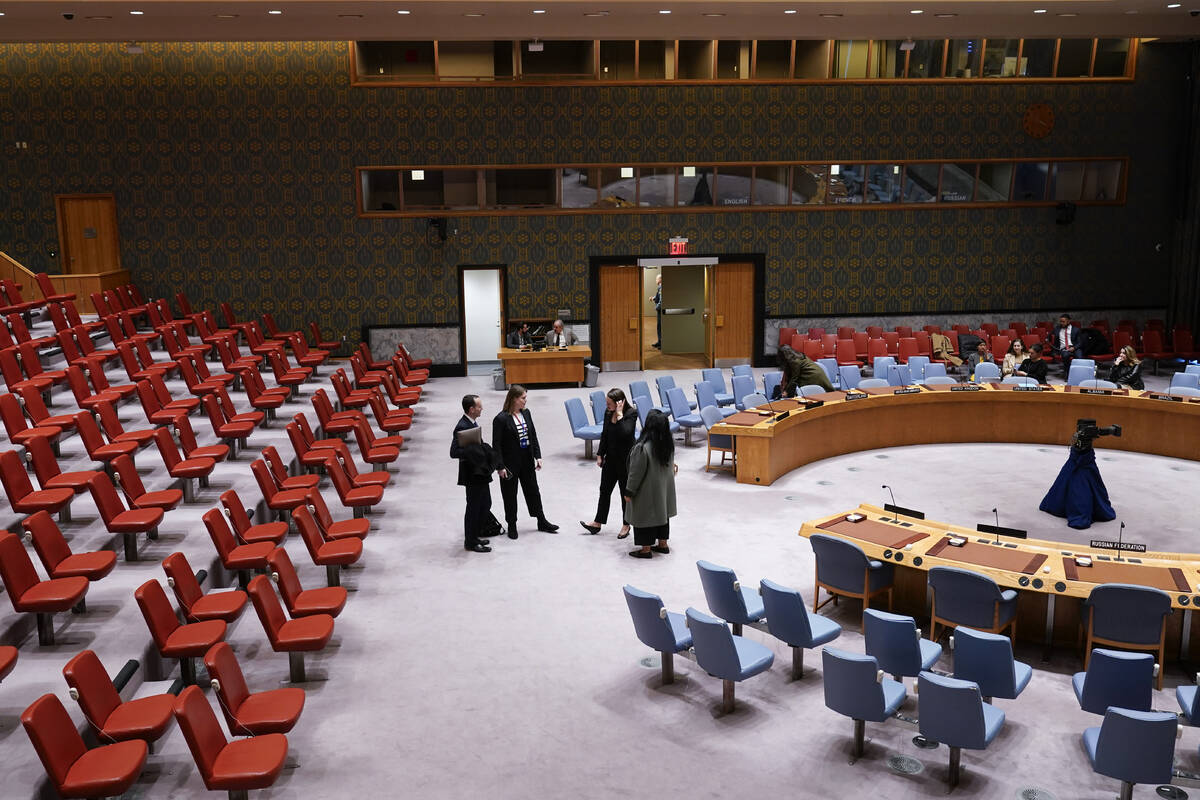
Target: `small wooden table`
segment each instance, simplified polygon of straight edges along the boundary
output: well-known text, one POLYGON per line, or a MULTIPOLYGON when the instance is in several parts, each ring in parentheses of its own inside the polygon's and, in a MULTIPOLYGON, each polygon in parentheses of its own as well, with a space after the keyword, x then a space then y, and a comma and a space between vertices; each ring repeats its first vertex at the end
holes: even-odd
POLYGON ((574 382, 578 385, 582 385, 584 378, 584 360, 591 356, 590 346, 576 345, 565 348, 551 348, 539 351, 504 348, 498 352, 498 357, 504 367, 506 382, 510 385, 515 383, 524 385, 535 384, 574 382))

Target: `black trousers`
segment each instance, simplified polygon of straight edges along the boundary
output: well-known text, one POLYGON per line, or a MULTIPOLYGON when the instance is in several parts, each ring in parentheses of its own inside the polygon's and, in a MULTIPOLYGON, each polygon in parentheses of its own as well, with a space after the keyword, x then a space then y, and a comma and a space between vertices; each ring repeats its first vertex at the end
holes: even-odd
POLYGON ((517 489, 519 484, 524 496, 527 509, 532 517, 540 519, 544 516, 533 456, 527 450, 522 453, 518 465, 506 465, 509 471, 509 478, 500 481, 506 520, 510 527, 515 526, 517 519, 517 489))
POLYGON ((661 335, 662 319, 662 310, 658 309, 656 312, 656 328, 657 338, 656 343, 661 345, 662 333, 661 335))
POLYGON ((606 464, 602 469, 598 505, 594 521, 606 524, 610 507, 611 494, 614 487, 619 489, 622 514, 622 523, 627 524, 625 517, 626 511, 625 493, 628 474, 627 469, 623 470, 615 467, 611 468, 606 464))
POLYGON ((483 524, 491 509, 491 497, 490 484, 485 483, 465 485, 466 505, 464 517, 464 546, 471 547, 478 542, 483 524))
POLYGON ((634 526, 634 540, 636 545, 642 547, 653 546, 659 539, 664 540, 669 540, 669 527, 670 525, 669 520, 666 524, 658 526, 641 527, 634 526))

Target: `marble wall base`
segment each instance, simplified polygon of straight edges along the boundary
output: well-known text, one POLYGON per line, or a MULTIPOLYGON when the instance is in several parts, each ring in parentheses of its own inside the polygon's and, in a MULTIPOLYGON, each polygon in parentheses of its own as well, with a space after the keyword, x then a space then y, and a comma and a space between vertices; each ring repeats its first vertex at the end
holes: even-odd
POLYGON ((398 345, 402 342, 414 358, 432 358, 434 365, 458 365, 462 363, 459 328, 455 326, 449 327, 384 327, 371 327, 367 333, 367 343, 373 358, 381 360, 389 358, 395 353, 398 345))

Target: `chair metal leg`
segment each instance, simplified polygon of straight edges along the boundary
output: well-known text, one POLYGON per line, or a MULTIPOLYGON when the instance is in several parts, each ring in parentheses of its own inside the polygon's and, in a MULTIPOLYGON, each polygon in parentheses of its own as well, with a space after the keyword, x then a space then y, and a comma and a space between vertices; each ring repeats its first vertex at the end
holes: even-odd
POLYGON ((792 647, 792 665, 791 676, 793 680, 799 680, 803 674, 803 666, 804 648, 800 647, 792 647))
POLYGON ((593 442, 590 438, 585 441, 585 457, 589 460, 593 460, 593 442))
POLYGON ((248 790, 242 789, 232 789, 228 791, 228 800, 248 800, 248 790))
POLYGON ((159 537, 159 532, 157 526, 147 531, 147 538, 150 540, 157 540, 159 537))
POLYGON ((950 746, 948 784, 947 793, 958 785, 960 776, 960 770, 961 748, 956 746, 950 746))
POLYGON ((58 515, 60 523, 69 524, 71 520, 70 504, 69 503, 61 508, 58 515))
POLYGON ((131 532, 123 533, 125 560, 127 563, 137 561, 138 559, 136 534, 131 532))
POLYGON ((334 564, 330 564, 326 566, 327 576, 327 585, 330 587, 335 587, 340 586, 340 565, 334 564))
POLYGON ((853 764, 857 759, 861 758, 864 752, 865 734, 865 720, 854 719, 854 746, 850 763, 853 764))
POLYGON ((201 488, 209 488, 209 477, 206 475, 198 477, 198 482, 201 488))
POLYGON ((37 627, 39 640, 39 644, 43 646, 49 646, 54 645, 55 641, 54 636, 53 615, 45 612, 36 613, 37 627))
POLYGON ((662 679, 664 685, 672 684, 674 681, 674 670, 673 653, 660 651, 660 655, 662 679))
POLYGON ((297 652, 289 652, 289 679, 291 683, 301 683, 306 682, 304 658, 303 653, 297 652))
POLYGON ((242 569, 237 571, 236 575, 239 587, 243 590, 247 589, 251 576, 251 570, 242 569))
POLYGON ((1132 793, 1134 784, 1131 782, 1122 781, 1120 792, 1118 796, 1118 800, 1132 800, 1132 793))
POLYGON ((365 517, 365 508, 361 506, 357 506, 353 508, 353 517, 357 519, 365 517))
POLYGON ((734 710, 735 700, 735 683, 731 680, 722 680, 723 689, 722 708, 722 713, 729 713, 734 710))
POLYGON ((86 603, 86 597, 82 597, 76 605, 72 607, 71 612, 77 614, 83 614, 87 612, 86 603))
POLYGON ((190 657, 180 657, 181 680, 184 686, 195 685, 197 681, 195 661, 190 657))
POLYGON ((185 478, 182 482, 182 489, 184 502, 190 504, 195 502, 195 492, 192 479, 190 478, 185 478))

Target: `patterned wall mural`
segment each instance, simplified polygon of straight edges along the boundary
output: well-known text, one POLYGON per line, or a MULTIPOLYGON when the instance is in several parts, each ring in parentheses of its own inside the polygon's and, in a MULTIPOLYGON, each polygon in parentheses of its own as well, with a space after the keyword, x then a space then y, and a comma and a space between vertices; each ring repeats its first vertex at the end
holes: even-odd
POLYGON ((0 247, 33 270, 60 271, 47 251, 56 247, 55 193, 113 192, 117 199, 124 265, 152 297, 183 291, 203 307, 229 299, 237 309, 268 308, 287 326, 315 318, 329 335, 356 334, 362 325, 457 323, 457 264, 508 264, 511 316, 540 316, 568 306, 579 319, 589 315, 588 257, 602 254, 662 255, 669 235, 689 235, 694 253, 765 253, 767 315, 910 313, 926 311, 1167 305, 1169 245, 1176 191, 1174 156, 1185 95, 1176 53, 1167 45, 1142 47, 1137 82, 1082 84, 736 86, 351 88, 346 43, 150 43, 144 55, 129 55, 117 44, 0 45, 0 247), (645 161, 880 159, 1131 155, 1128 203, 1120 207, 1081 207, 1073 225, 1055 225, 1053 208, 853 210, 607 215, 595 214, 457 218, 458 233, 443 244, 429 240, 425 219, 360 219, 355 216, 355 166, 403 164, 457 165, 645 161), (1020 115, 1031 102, 1049 102, 1058 116, 1054 134, 1037 142, 1020 131, 1020 115))

